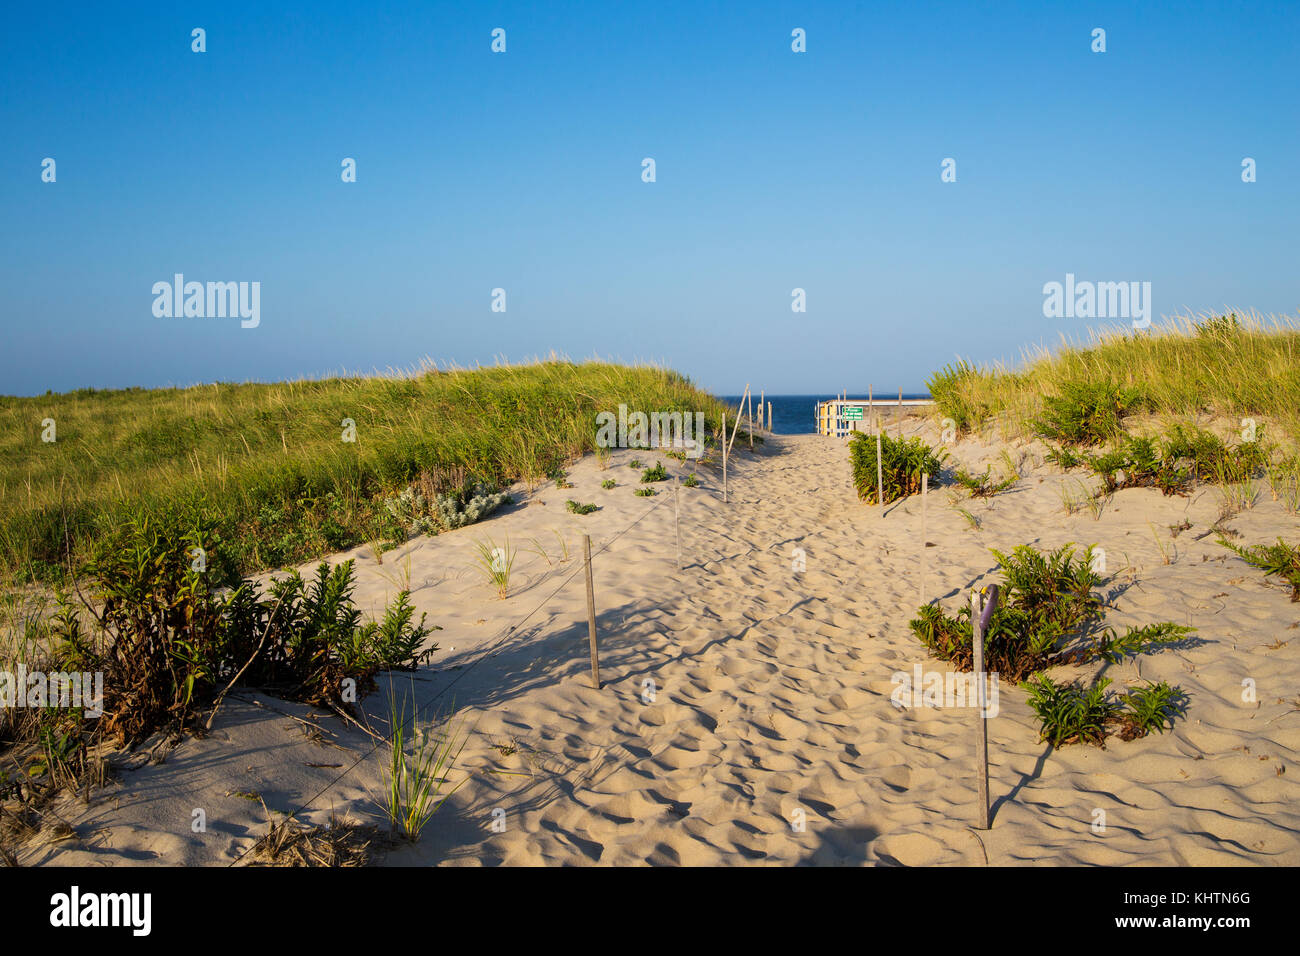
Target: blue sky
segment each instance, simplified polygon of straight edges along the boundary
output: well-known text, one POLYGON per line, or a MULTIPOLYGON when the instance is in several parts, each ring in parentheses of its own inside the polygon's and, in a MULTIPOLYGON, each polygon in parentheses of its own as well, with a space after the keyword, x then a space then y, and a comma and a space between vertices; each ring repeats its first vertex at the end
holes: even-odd
POLYGON ((0 39, 0 393, 274 379, 410 366, 424 356, 464 365, 550 353, 665 362, 719 393, 737 393, 747 381, 772 393, 914 390, 954 356, 1016 360, 1023 347, 1086 333, 1088 320, 1044 318, 1042 285, 1070 274, 1094 281, 1151 281, 1155 316, 1230 306, 1293 314, 1299 309, 1300 4, 857 4, 833 3, 279 4, 223 2, 152 9, 120 4, 13 6, 0 39), (237 319, 154 317, 152 286, 180 271, 188 280, 261 282, 261 325, 244 330, 237 319), (342 158, 356 158, 357 183, 340 181, 342 158), (1258 182, 1241 182, 1242 157, 1256 159, 1258 182), (192 28, 206 29, 207 53, 191 53, 192 28), (793 28, 807 30, 807 53, 790 51, 793 28), (507 53, 490 52, 494 27, 506 29, 507 53), (807 313, 791 313, 793 288, 806 289, 807 313), (940 182, 943 158, 956 159, 957 182, 940 182), (506 289, 507 312, 490 311, 492 289, 506 289), (642 158, 655 158, 657 182, 641 182, 642 158), (57 182, 41 182, 43 158, 57 160, 57 182), (1106 29, 1106 53, 1091 52, 1093 28, 1106 29))

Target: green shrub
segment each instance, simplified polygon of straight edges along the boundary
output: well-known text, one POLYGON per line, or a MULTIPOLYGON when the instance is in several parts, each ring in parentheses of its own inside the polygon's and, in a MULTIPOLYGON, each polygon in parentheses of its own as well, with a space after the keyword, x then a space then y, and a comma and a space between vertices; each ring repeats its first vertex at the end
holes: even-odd
MULTIPOLYGON (((1138 637, 1116 638, 1112 630, 1091 641, 1092 627, 1104 617, 1102 601, 1093 591, 1101 582, 1091 567, 1091 547, 1076 561, 1072 544, 1045 555, 1026 545, 1015 548, 1009 556, 993 549, 1003 573, 1002 592, 984 637, 985 668, 1016 682, 1047 667, 1066 662, 1082 663, 1110 654, 1133 652, 1133 648, 1157 642, 1157 634, 1144 632, 1138 637)), ((950 617, 937 605, 922 605, 909 627, 934 656, 953 663, 962 671, 973 667, 973 634, 969 605, 965 603, 950 617)))
POLYGON ((1300 602, 1300 548, 1287 545, 1280 537, 1275 545, 1263 545, 1251 547, 1236 546, 1220 536, 1218 543, 1232 551, 1250 565, 1263 571, 1266 576, 1274 576, 1283 579, 1291 588, 1291 602, 1300 602))
POLYGON ((1123 696, 1119 717, 1121 739, 1130 740, 1145 736, 1153 731, 1162 733, 1171 727, 1175 718, 1184 716, 1188 697, 1180 688, 1174 687, 1163 681, 1158 683, 1147 681, 1145 686, 1132 689, 1123 696))
POLYGON ((1127 657, 1147 652, 1159 646, 1180 642, 1195 633, 1195 628, 1171 622, 1158 622, 1138 627, 1131 627, 1122 635, 1117 635, 1112 628, 1106 628, 1099 638, 1095 649, 1088 656, 1096 656, 1111 664, 1118 664, 1127 657))
MULTIPOLYGON (((1029 626, 1028 617, 1022 609, 1002 605, 995 609, 984 637, 984 664, 986 672, 996 672, 1011 680, 1020 680, 1043 664, 1054 643, 1044 648, 1029 626)), ((953 663, 959 671, 973 670, 973 631, 970 605, 960 606, 955 617, 948 617, 938 605, 925 605, 919 608, 917 617, 909 623, 912 631, 936 657, 953 663)))
POLYGON ((602 481, 601 485, 602 489, 611 489, 616 487, 616 482, 613 478, 602 481))
MULTIPOLYGON (((928 474, 932 482, 939 476, 942 460, 947 456, 943 451, 937 453, 920 438, 896 438, 880 433, 883 486, 885 504, 920 491, 922 474, 928 474)), ((854 484, 860 499, 869 503, 877 503, 877 437, 859 431, 850 442, 850 455, 854 484)))
POLYGON ((664 481, 669 477, 661 462, 656 462, 655 466, 647 469, 642 473, 641 482, 646 483, 664 481))
POLYGON ((570 499, 566 504, 567 512, 580 515, 586 515, 598 510, 598 506, 593 503, 586 504, 570 499))
POLYGON ((1155 487, 1167 495, 1189 493, 1196 480, 1223 485, 1244 481, 1263 473, 1268 466, 1270 451, 1258 432, 1255 440, 1230 446, 1213 433, 1195 426, 1179 423, 1162 436, 1122 436, 1113 449, 1100 454, 1077 453, 1065 448, 1053 449, 1047 457, 1064 468, 1083 466, 1102 479, 1106 493, 1133 487, 1155 487))
POLYGON ((1025 689, 1029 691, 1028 703, 1040 722, 1040 739, 1055 748, 1074 742, 1085 742, 1103 746, 1109 724, 1117 718, 1120 706, 1105 692, 1111 680, 1103 677, 1089 688, 1084 688, 1077 683, 1058 684, 1045 675, 1037 675, 1026 682, 1025 689))
POLYGON ((982 475, 974 476, 963 470, 957 469, 954 473, 954 480, 961 486, 966 489, 972 498, 987 498, 995 496, 1015 484, 1019 479, 1019 475, 1011 475, 1001 481, 997 481, 992 478, 992 467, 988 466, 982 475))
POLYGON ((1110 382, 1068 382, 1061 385, 1059 395, 1044 397, 1042 416, 1032 423, 1038 434, 1045 439, 1076 445, 1096 445, 1113 437, 1121 431, 1123 417, 1141 403, 1141 391, 1133 387, 1122 388, 1110 382))
POLYGON ((1172 726, 1175 719, 1185 714, 1187 698, 1183 691, 1164 682, 1146 682, 1144 686, 1131 689, 1118 698, 1108 693, 1110 678, 1102 678, 1090 687, 1084 688, 1077 683, 1059 684, 1045 675, 1037 675, 1024 684, 1029 693, 1028 703, 1040 722, 1040 739, 1058 748, 1071 743, 1081 742, 1104 746, 1105 737, 1113 733, 1127 741, 1155 732, 1161 733, 1172 726))
POLYGON ((190 523, 170 512, 161 517, 140 515, 99 541, 94 558, 86 567, 94 625, 105 639, 93 643, 66 617, 58 615, 52 624, 56 659, 78 661, 87 670, 104 672, 104 703, 99 729, 125 743, 134 743, 158 729, 182 729, 241 669, 240 682, 312 704, 351 710, 343 681, 352 680, 360 693, 371 689, 378 670, 415 666, 419 647, 430 632, 423 614, 417 624, 407 591, 401 591, 380 622, 363 623, 353 602, 354 570, 351 560, 332 568, 322 562, 310 583, 295 572, 272 580, 264 597, 255 581, 235 579, 220 552, 221 543, 211 522, 190 523))
POLYGON ((683 486, 693 488, 699 486, 699 481, 696 473, 692 472, 686 476, 683 482, 683 486))
POLYGON ((1034 630, 1050 630, 1062 634, 1100 615, 1102 601, 1092 590, 1102 582, 1092 568, 1092 548, 1087 548, 1079 561, 1074 558, 1075 548, 1068 544, 1046 555, 1027 545, 1018 546, 1008 555, 991 548, 1004 574, 1006 603, 1025 611, 1034 630))
POLYGON ((658 493, 654 488, 644 487, 635 489, 634 493, 636 496, 645 497, 654 496, 658 493))

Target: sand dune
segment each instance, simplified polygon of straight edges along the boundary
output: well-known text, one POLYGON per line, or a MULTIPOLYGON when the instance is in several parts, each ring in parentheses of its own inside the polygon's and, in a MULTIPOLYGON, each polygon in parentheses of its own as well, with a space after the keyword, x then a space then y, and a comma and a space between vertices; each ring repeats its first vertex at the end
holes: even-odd
MULTIPOLYGON (((417 844, 386 854, 388 864, 515 865, 572 864, 1300 864, 1300 606, 1206 535, 1220 512, 1216 491, 1202 487, 1188 500, 1145 490, 1121 491, 1100 516, 1065 514, 1058 489, 1079 479, 1042 464, 1040 447, 969 440, 956 444, 953 462, 981 469, 1005 448, 1023 460, 1024 479, 989 502, 961 502, 981 523, 976 531, 949 503, 951 488, 937 488, 928 499, 928 548, 921 549, 918 498, 878 510, 855 500, 844 444, 818 436, 776 436, 760 455, 740 454, 731 470, 731 504, 723 505, 716 475, 680 493, 683 566, 678 568, 670 483, 654 499, 633 497, 638 475, 625 463, 651 454, 616 451, 606 472, 590 457, 570 469, 573 490, 520 489, 519 504, 479 525, 409 543, 377 560, 369 548, 337 556, 357 559, 360 604, 376 611, 409 579, 415 604, 443 628, 433 663, 415 674, 392 675, 393 689, 464 717, 475 728, 454 779, 469 775, 417 844), (998 580, 991 547, 1055 547, 1070 541, 1105 547, 1111 572, 1109 624, 1172 620, 1198 627, 1197 641, 1106 670, 1118 686, 1141 677, 1181 684, 1191 697, 1187 715, 1172 732, 1101 748, 1040 745, 1023 691, 1002 685, 999 715, 989 725, 994 827, 974 832, 973 712, 891 705, 892 675, 917 663, 942 671, 909 632, 924 565, 927 593, 953 609, 973 584, 998 580), (474 566, 475 541, 508 537, 518 553, 510 597, 500 601, 474 566), (581 533, 592 536, 603 685, 590 687, 581 533), (567 497, 603 506, 587 518, 565 512, 567 497), (1256 682, 1258 703, 1242 702, 1242 680, 1256 682), (805 550, 806 571, 792 570, 794 548, 805 550), (1173 539, 1166 528, 1186 518, 1192 526, 1173 539), (1165 565, 1152 525, 1171 552, 1165 565)), ((60 809, 78 838, 29 850, 23 862, 229 864, 266 828, 265 805, 285 813, 312 799, 301 819, 377 821, 381 774, 372 739, 336 719, 254 693, 228 700, 207 740, 186 739, 154 765, 144 756, 88 808, 68 801, 60 809), (193 832, 194 810, 204 810, 207 832, 193 832)), ((1250 543, 1297 537, 1300 525, 1264 491, 1256 507, 1228 521, 1250 543)), ((385 731, 389 689, 363 701, 371 725, 385 731)), ((938 441, 933 424, 911 419, 908 427, 938 441)), ((1091 678, 1091 667, 1061 674, 1091 678)))

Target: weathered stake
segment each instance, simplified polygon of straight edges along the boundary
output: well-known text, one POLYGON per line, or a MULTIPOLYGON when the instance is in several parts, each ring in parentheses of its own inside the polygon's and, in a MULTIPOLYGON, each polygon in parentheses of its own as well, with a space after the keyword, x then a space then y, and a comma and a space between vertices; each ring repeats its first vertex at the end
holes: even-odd
POLYGON ((593 581, 591 557, 590 536, 584 534, 584 556, 591 664, 592 686, 596 689, 600 688, 598 653, 593 581))
MULTIPOLYGON (((978 795, 978 829, 990 829, 987 728, 986 724, 987 702, 986 678, 984 671, 984 632, 987 621, 985 617, 985 605, 981 600, 979 593, 976 589, 971 594, 973 638, 973 676, 975 680, 977 701, 976 768, 978 795)), ((992 591, 988 608, 990 612, 997 599, 997 593, 992 591)))
POLYGON ((674 474, 673 482, 674 506, 674 520, 677 551, 677 562, 679 569, 682 565, 679 516, 678 481, 678 476, 674 474))
POLYGON ((883 489, 883 476, 882 445, 880 432, 878 430, 876 434, 877 444, 877 461, 878 483, 878 501, 880 508, 880 512, 882 516, 884 512, 883 489))
POLYGON ((926 557, 926 507, 928 492, 928 473, 923 472, 921 478, 921 524, 919 581, 920 595, 920 605, 925 605, 925 578, 928 567, 926 557))
POLYGON ((725 415, 723 421, 724 457, 723 467, 724 475, 724 503, 728 502, 727 468, 730 449, 736 437, 743 414, 746 402, 750 397, 750 387, 747 383, 742 401, 738 409, 736 421, 732 429, 731 437, 728 442, 726 435, 726 420, 725 415))

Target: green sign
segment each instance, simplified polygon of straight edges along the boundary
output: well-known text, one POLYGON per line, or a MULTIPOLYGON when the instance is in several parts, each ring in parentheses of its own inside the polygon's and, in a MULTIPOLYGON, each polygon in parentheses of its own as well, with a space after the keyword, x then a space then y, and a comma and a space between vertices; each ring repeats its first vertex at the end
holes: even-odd
POLYGON ((845 406, 841 408, 841 418, 848 420, 862 420, 864 409, 860 406, 845 406))

